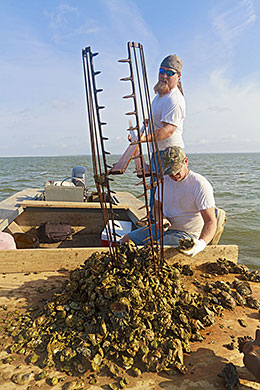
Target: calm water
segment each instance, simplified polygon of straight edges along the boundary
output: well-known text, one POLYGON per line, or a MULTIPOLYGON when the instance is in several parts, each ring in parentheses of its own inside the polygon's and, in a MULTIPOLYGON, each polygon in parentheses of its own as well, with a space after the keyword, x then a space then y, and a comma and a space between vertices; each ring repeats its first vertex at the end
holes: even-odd
MULTIPOLYGON (((239 248, 239 262, 247 264, 251 268, 260 268, 260 180, 260 153, 240 154, 193 154, 189 155, 190 166, 193 170, 206 176, 214 188, 217 206, 222 208, 226 211, 228 219, 220 244, 237 244, 239 248)), ((61 157, 30 157, 0 158, 0 167, 1 171, 0 182, 0 201, 20 190, 30 187, 43 187, 46 180, 59 180, 71 175, 72 168, 77 165, 86 166, 89 178, 88 183, 90 190, 94 190, 94 183, 92 179, 91 156, 63 156, 61 157)), ((110 188, 117 190, 129 191, 136 195, 141 193, 141 186, 136 186, 138 180, 133 173, 135 167, 131 164, 124 175, 115 176, 110 188)), ((111 163, 116 162, 120 156, 110 156, 111 163)))

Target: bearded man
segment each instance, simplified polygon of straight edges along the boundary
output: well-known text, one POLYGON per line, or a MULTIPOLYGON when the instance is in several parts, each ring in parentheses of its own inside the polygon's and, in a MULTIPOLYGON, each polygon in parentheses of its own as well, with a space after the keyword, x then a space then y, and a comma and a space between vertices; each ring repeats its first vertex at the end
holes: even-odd
POLYGON ((184 143, 182 138, 183 128, 183 123, 185 116, 185 102, 180 82, 182 67, 182 61, 176 54, 167 56, 162 62, 159 71, 158 82, 154 88, 156 95, 152 103, 152 110, 155 128, 155 132, 160 152, 170 146, 178 146, 184 149, 184 143))
MULTIPOLYGON (((156 95, 152 103, 152 111, 155 129, 155 133, 160 153, 168 147, 173 146, 184 148, 184 144, 182 136, 183 132, 183 123, 185 116, 185 100, 184 98, 180 80, 182 68, 182 61, 176 54, 165 57, 161 64, 159 70, 158 81, 154 88, 156 95)), ((150 196, 150 215, 152 219, 152 212, 154 200, 153 189, 151 189, 150 196)), ((141 136, 141 142, 151 141, 151 134, 141 136)), ((152 153, 152 168, 155 172, 155 157, 152 153)))

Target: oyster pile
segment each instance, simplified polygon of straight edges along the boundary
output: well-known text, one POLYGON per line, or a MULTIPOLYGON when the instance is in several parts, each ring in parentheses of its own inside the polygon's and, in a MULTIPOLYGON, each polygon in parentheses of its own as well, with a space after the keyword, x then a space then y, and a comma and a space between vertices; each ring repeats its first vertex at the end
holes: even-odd
POLYGON ((260 309, 260 302, 252 296, 252 292, 249 281, 260 282, 260 276, 257 270, 250 271, 248 267, 242 264, 236 264, 225 259, 220 259, 216 262, 206 264, 207 272, 217 275, 221 275, 230 273, 239 274, 242 280, 235 278, 232 283, 220 281, 213 283, 208 283, 203 287, 208 294, 208 296, 213 297, 226 308, 233 309, 237 306, 243 306, 245 305, 253 309, 260 309))
MULTIPOLYGON (((205 284, 206 294, 187 291, 181 280, 181 274, 193 276, 192 270, 187 266, 164 264, 158 274, 154 273, 154 258, 150 246, 137 248, 129 243, 120 247, 117 263, 106 253, 94 253, 82 266, 70 272, 70 279, 36 315, 33 310, 24 314, 8 313, 8 320, 5 330, 14 340, 10 352, 25 354, 28 361, 37 362, 43 369, 54 366, 70 375, 81 374, 92 368, 95 373, 105 369, 114 377, 119 377, 119 371, 132 369, 132 374, 140 375, 140 368, 154 372, 166 371, 171 374, 176 369, 184 373, 186 369, 184 364, 183 353, 191 351, 190 342, 202 340, 201 329, 214 323, 214 317, 222 314, 224 308, 233 308, 232 300, 228 306, 225 296, 229 286, 205 284)), ((122 378, 120 386, 124 387, 122 378)))
POLYGON ((226 259, 223 259, 219 258, 216 262, 208 263, 206 264, 207 272, 208 272, 215 275, 222 275, 232 273, 241 275, 241 279, 254 282, 260 282, 260 275, 258 271, 256 270, 250 271, 248 267, 246 265, 242 264, 236 264, 233 262, 226 259))

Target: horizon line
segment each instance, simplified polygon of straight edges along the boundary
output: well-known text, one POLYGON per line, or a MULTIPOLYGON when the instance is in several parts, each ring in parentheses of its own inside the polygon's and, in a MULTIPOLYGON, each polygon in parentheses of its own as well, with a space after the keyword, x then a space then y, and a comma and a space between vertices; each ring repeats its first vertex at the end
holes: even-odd
MULTIPOLYGON (((87 156, 91 156, 91 154, 66 154, 58 155, 54 154, 52 155, 16 155, 4 156, 0 156, 0 158, 17 158, 38 157, 68 157, 87 156)), ((260 151, 253 151, 255 152, 250 151, 244 152, 239 152, 236 151, 232 152, 186 152, 187 155, 198 154, 256 154, 260 153, 260 151)), ((110 156, 119 156, 123 154, 124 153, 111 153, 110 156)), ((144 154, 145 156, 148 154, 144 154)))

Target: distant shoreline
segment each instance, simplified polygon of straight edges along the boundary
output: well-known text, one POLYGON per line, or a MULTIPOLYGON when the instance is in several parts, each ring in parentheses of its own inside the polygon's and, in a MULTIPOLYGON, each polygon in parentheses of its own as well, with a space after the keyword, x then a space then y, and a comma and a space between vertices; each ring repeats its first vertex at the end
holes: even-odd
MULTIPOLYGON (((65 155, 29 155, 9 156, 0 156, 0 158, 37 158, 58 157, 89 157, 92 155, 90 154, 76 154, 69 155, 71 154, 67 154, 65 155)), ((219 155, 238 154, 260 154, 260 150, 259 152, 186 152, 188 156, 189 155, 196 155, 194 154, 201 155, 203 154, 208 155, 219 155)), ((111 153, 110 157, 116 156, 120 156, 123 154, 113 154, 111 153)))

